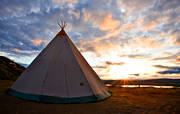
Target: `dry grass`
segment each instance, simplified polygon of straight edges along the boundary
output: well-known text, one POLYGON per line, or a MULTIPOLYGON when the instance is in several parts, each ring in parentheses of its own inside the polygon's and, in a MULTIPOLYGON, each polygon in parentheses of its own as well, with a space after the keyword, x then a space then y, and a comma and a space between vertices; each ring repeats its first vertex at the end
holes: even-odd
POLYGON ((5 81, 0 80, 0 113, 3 114, 9 114, 7 113, 14 114, 12 113, 21 114, 74 114, 111 114, 132 113, 144 113, 157 114, 155 113, 162 114, 169 113, 180 114, 180 89, 165 89, 145 88, 127 88, 111 87, 110 89, 113 93, 112 97, 104 101, 100 102, 93 103, 75 104, 46 104, 28 101, 20 99, 17 98, 6 94, 5 92, 10 86, 13 82, 9 81, 5 81))

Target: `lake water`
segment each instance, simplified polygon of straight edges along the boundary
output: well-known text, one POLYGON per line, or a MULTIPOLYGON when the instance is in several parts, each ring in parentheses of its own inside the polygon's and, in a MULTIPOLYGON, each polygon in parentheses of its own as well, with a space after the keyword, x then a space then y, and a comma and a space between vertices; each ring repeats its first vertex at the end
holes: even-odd
MULTIPOLYGON (((114 85, 113 86, 118 87, 123 87, 134 88, 139 87, 144 88, 148 87, 157 88, 180 88, 180 87, 170 86, 164 86, 150 85, 114 85)), ((112 85, 111 84, 106 84, 106 86, 111 87, 112 85)))

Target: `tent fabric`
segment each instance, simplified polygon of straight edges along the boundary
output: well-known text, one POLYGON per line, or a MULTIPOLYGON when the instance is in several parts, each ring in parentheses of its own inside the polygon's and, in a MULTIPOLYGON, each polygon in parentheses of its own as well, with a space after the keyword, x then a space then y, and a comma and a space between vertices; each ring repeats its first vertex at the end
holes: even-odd
POLYGON ((46 47, 35 59, 21 75, 13 84, 8 92, 10 94, 24 99, 37 101, 57 103, 71 103, 92 102, 102 100, 106 98, 111 96, 111 94, 107 88, 98 76, 78 50, 72 42, 64 30, 63 28, 55 37, 46 47))

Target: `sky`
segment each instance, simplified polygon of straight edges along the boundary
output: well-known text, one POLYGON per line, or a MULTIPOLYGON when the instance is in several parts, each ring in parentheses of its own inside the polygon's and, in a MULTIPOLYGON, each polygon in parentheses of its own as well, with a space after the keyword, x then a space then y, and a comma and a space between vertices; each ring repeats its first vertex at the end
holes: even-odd
POLYGON ((73 42, 100 77, 102 79, 148 79, 165 78, 180 79, 180 0, 1 0, 0 9, 0 56, 5 56, 21 64, 30 64, 42 50, 55 36, 60 30, 60 29, 57 23, 63 20, 67 23, 65 30, 73 42))

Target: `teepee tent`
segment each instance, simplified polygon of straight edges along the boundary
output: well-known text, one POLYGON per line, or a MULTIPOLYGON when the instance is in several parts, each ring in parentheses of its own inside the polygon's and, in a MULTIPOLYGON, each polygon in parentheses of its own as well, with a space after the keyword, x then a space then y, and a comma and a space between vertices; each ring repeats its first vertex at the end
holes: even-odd
POLYGON ((8 91, 8 93, 14 96, 25 99, 30 100, 41 102, 58 103, 75 103, 92 102, 99 101, 111 96, 111 94, 96 73, 87 62, 69 38, 64 29, 65 25, 63 22, 61 26, 62 29, 55 37, 46 47, 35 59, 21 75, 14 83, 8 91))

